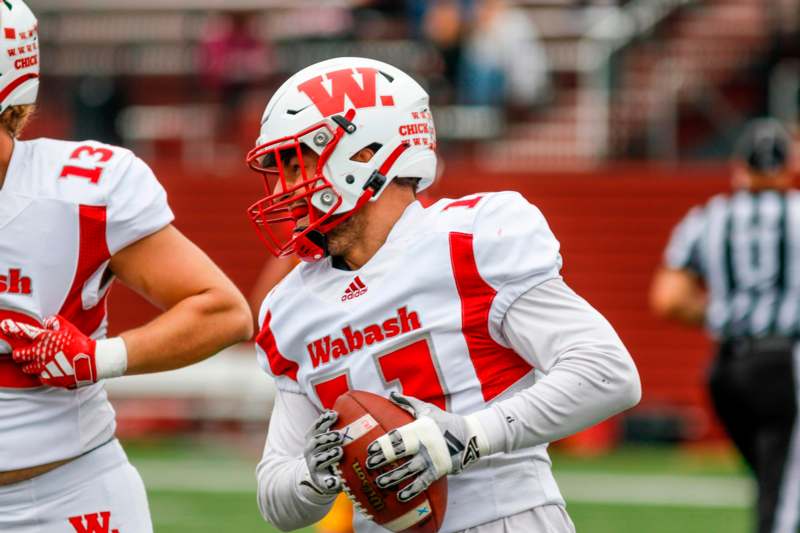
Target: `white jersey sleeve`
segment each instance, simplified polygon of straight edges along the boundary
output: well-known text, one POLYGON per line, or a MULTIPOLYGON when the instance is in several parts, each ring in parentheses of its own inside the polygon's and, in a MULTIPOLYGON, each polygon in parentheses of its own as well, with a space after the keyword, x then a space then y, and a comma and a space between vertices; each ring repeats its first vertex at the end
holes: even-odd
POLYGON ((258 485, 258 503, 262 516, 270 523, 284 531, 294 530, 320 520, 328 511, 332 504, 332 500, 312 502, 303 497, 299 489, 301 481, 307 477, 308 470, 302 454, 305 443, 305 433, 321 413, 305 395, 288 392, 278 389, 270 422, 263 456, 256 470, 258 485))
POLYGON ((168 205, 166 192, 146 163, 127 150, 118 150, 108 172, 108 205, 107 238, 109 250, 112 255, 129 245, 163 228, 172 222, 174 216, 168 205))
POLYGON ((506 313, 513 302, 530 289, 550 279, 558 278, 562 262, 559 243, 550 229, 541 211, 517 192, 504 192, 490 195, 482 202, 474 223, 474 253, 480 277, 496 291, 490 310, 489 321, 493 336, 497 338, 501 336, 500 328, 506 313))
POLYGON ((516 352, 545 375, 530 387, 476 414, 487 433, 492 453, 526 448, 565 437, 635 405, 641 397, 641 386, 635 364, 616 332, 603 316, 558 278, 534 287, 517 299, 509 308, 502 325, 503 336, 516 352))

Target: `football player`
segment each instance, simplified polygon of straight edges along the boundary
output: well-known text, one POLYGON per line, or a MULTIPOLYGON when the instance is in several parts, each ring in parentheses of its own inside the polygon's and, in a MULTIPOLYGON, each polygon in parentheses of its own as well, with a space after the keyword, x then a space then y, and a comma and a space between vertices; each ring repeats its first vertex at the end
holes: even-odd
MULTIPOLYGON (((338 415, 330 409, 339 395, 351 388, 385 395, 416 414, 416 421, 368 444, 368 466, 374 469, 398 459, 403 466, 376 479, 404 502, 448 474, 449 505, 442 531, 574 532, 549 464, 547 443, 579 431, 638 403, 641 385, 632 358, 608 322, 562 281, 559 245, 540 211, 516 192, 480 193, 457 199, 443 199, 426 208, 414 199, 417 192, 431 185, 436 175, 436 134, 426 92, 409 75, 388 64, 364 58, 336 58, 310 66, 288 79, 267 104, 257 145, 248 157, 250 166, 264 175, 268 195, 248 210, 267 247, 276 255, 294 254, 303 260, 266 298, 260 311, 257 345, 261 366, 274 377, 278 388, 263 457, 257 469, 259 506, 265 519, 285 531, 313 523, 325 514, 343 487, 330 468, 342 455, 342 434, 331 429, 338 415)), ((356 532, 386 531, 356 515, 356 532)))
POLYGON ((34 108, 39 82, 39 47, 36 17, 21 0, 0 2, 0 15, 5 49, 0 56, 0 367, 0 532, 111 532, 140 533, 153 531, 143 483, 115 438, 115 416, 101 381, 107 378, 173 369, 198 361, 231 344, 249 338, 252 328, 245 298, 207 256, 170 224, 173 218, 164 190, 146 164, 128 150, 91 141, 73 142, 45 139, 21 142, 17 137, 34 108), (106 339, 106 298, 115 277, 166 311, 151 323, 106 339))

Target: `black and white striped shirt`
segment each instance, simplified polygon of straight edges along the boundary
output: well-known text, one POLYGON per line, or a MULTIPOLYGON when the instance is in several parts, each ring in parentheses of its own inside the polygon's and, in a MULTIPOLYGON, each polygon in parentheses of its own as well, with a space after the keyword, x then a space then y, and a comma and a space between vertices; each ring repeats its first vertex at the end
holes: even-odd
POLYGON ((720 338, 773 335, 800 336, 800 191, 781 192, 771 190, 760 192, 739 191, 732 195, 717 195, 706 204, 691 209, 673 232, 665 254, 666 265, 671 268, 693 271, 704 280, 709 292, 710 300, 706 318, 707 327, 714 336, 720 338))

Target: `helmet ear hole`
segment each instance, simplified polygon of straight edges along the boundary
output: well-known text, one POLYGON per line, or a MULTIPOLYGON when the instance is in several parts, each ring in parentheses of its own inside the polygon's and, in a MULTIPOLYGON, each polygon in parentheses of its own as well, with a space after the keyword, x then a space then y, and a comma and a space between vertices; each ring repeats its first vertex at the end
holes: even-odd
POLYGON ((354 153, 350 158, 351 161, 365 162, 369 162, 374 156, 382 147, 383 145, 379 143, 371 143, 354 153))

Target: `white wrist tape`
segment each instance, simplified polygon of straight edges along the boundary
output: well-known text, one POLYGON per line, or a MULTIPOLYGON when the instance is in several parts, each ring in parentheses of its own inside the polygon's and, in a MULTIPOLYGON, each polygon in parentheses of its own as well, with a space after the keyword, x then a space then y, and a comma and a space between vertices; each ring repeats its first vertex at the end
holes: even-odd
MULTIPOLYGON (((446 441, 443 437, 441 429, 433 419, 428 416, 422 416, 397 430, 402 436, 407 453, 414 454, 418 452, 421 446, 425 447, 429 455, 436 473, 440 477, 452 472, 452 461, 446 441)), ((389 450, 392 456, 396 455, 389 444, 389 450)), ((386 456, 387 448, 382 444, 382 450, 386 456)))
POLYGON ((117 377, 124 375, 127 369, 128 358, 126 346, 124 340, 120 337, 114 337, 97 341, 95 352, 95 363, 98 375, 96 379, 103 379, 117 377))
POLYGON ((478 417, 477 418, 474 414, 465 416, 465 421, 471 437, 472 436, 476 437, 476 440, 481 458, 491 454, 491 446, 485 430, 478 417))

